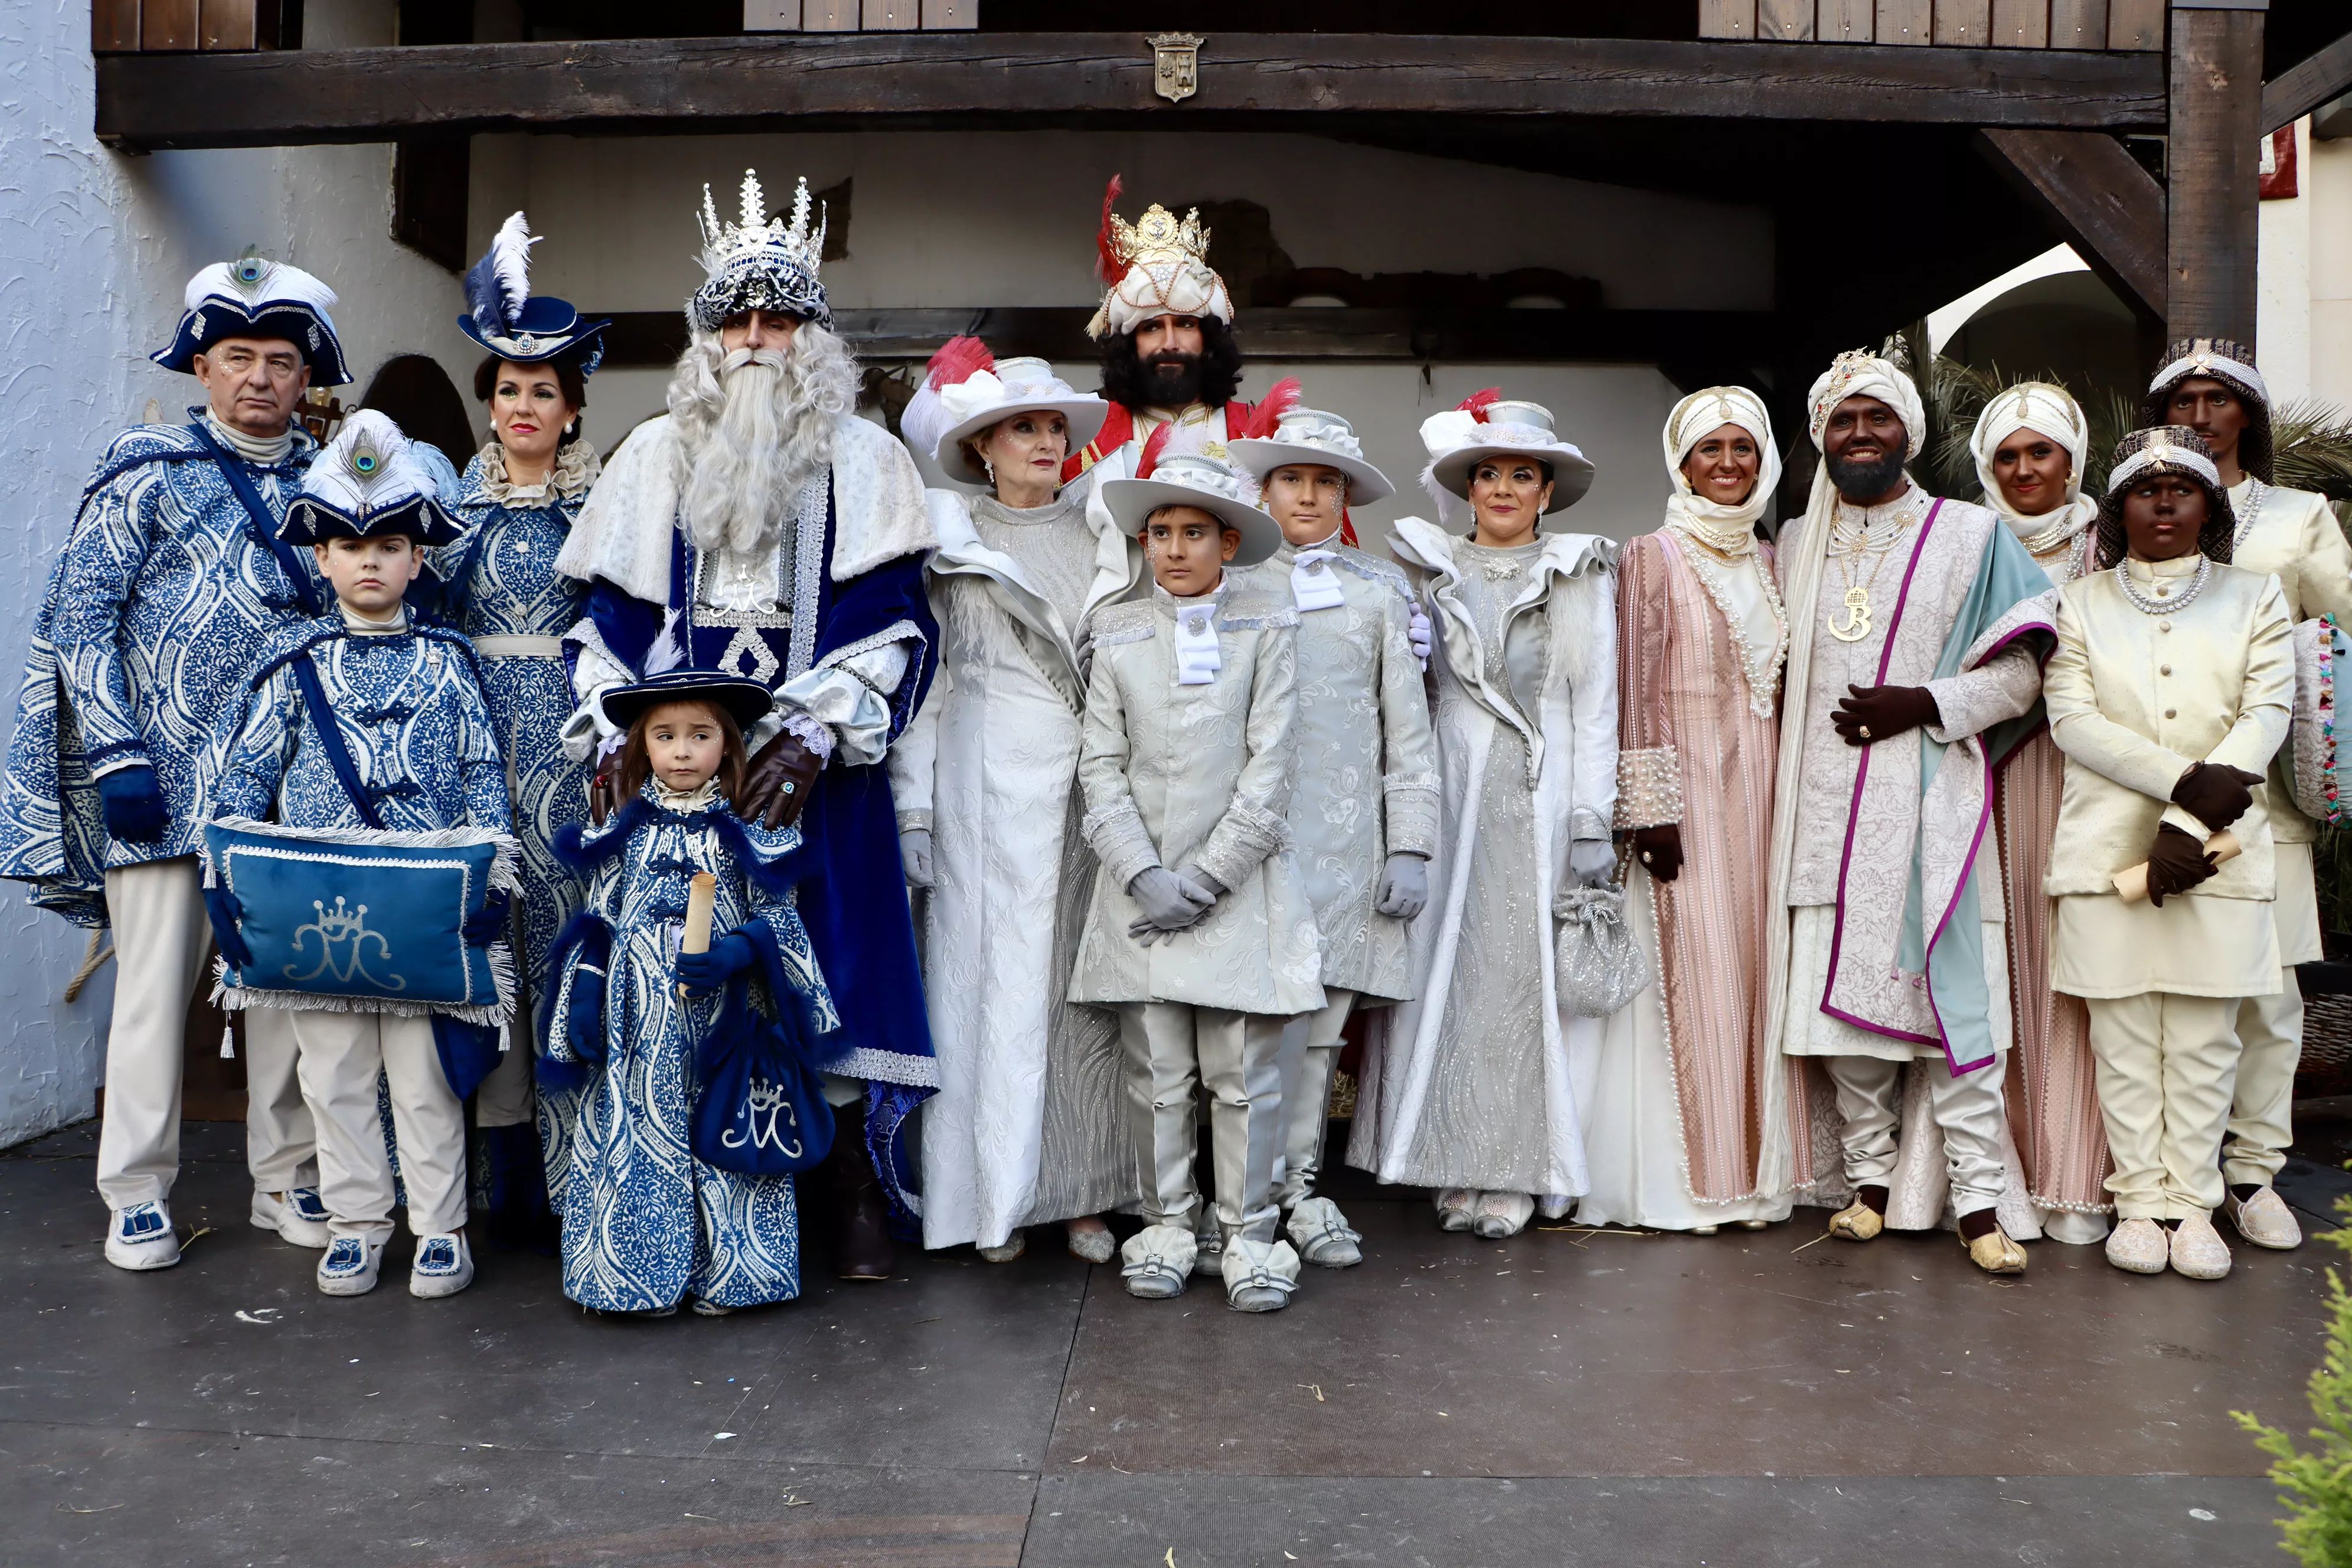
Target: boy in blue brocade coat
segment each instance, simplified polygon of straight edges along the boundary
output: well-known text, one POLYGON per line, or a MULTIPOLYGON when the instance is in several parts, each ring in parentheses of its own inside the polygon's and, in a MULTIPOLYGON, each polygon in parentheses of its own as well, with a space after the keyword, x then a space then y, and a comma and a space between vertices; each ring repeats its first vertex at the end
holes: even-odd
MULTIPOLYGON (((338 596, 337 612, 278 634, 263 649, 245 700, 228 710, 218 736, 209 817, 274 820, 284 826, 354 831, 369 826, 353 792, 365 798, 383 829, 419 831, 466 826, 511 831, 504 765, 470 647, 458 633, 411 624, 401 596, 422 565, 424 547, 446 543, 456 531, 395 426, 378 412, 361 411, 320 456, 288 516, 282 537, 310 546, 338 596), (315 726, 300 684, 304 660, 315 674, 355 777, 346 783, 334 750, 315 726)), ((450 1296, 470 1283, 461 1099, 446 1079, 430 1018, 383 1012, 292 1011, 301 1087, 319 1129, 321 1186, 333 1239, 317 1278, 325 1294, 358 1295, 373 1288, 393 1227, 394 1176, 376 1108, 379 1074, 386 1081, 412 1229, 419 1240, 409 1289, 417 1297, 450 1296)), ((224 885, 205 889, 224 956, 247 963, 235 895, 224 885)), ((497 891, 466 926, 466 941, 486 947, 505 931, 509 897, 497 891)))

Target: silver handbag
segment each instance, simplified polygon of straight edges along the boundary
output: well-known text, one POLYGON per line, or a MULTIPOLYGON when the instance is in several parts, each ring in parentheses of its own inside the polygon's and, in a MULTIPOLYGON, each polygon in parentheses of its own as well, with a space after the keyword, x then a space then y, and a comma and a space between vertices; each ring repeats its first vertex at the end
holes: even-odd
POLYGON ((1605 1017, 1627 1005, 1649 983, 1651 965, 1635 942, 1624 912, 1623 858, 1621 855, 1617 878, 1607 885, 1565 889, 1555 898, 1557 986, 1560 1004, 1580 1016, 1605 1017))

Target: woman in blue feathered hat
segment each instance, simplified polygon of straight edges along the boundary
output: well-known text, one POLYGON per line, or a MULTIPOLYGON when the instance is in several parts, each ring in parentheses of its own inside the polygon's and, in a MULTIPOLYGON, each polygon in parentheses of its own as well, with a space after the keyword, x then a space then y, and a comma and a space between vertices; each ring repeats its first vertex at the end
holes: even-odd
MULTIPOLYGON (((583 318, 564 300, 530 293, 528 265, 531 237, 523 213, 508 217, 467 278, 469 310, 457 324, 487 352, 473 378, 476 395, 488 405, 494 434, 463 473, 453 510, 467 532, 436 564, 445 583, 442 616, 473 641, 481 661, 486 693, 506 756, 522 857, 515 948, 531 995, 544 994, 553 940, 579 907, 579 889, 551 852, 558 830, 586 820, 586 767, 566 758, 559 734, 573 706, 558 638, 584 615, 585 584, 554 572, 554 561, 599 470, 598 456, 580 433, 586 380, 601 360, 606 319, 583 318)), ((478 1092, 476 1161, 487 1177, 492 1233, 507 1242, 551 1246, 551 1202, 561 1205, 574 1110, 571 1095, 548 1088, 535 1093, 528 1052, 513 1052, 478 1092)))

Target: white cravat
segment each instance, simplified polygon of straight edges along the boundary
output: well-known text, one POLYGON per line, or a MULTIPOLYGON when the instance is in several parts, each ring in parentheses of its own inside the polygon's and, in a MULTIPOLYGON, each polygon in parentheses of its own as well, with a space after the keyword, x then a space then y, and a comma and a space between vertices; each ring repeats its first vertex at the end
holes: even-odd
POLYGON ((1316 546, 1302 550, 1296 556, 1289 574, 1295 607, 1302 614, 1343 606, 1345 599, 1335 574, 1327 563, 1338 559, 1338 552, 1316 546))
POLYGON ((1175 627, 1173 637, 1178 685, 1211 684, 1222 664, 1215 625, 1219 607, 1215 593, 1191 599, 1178 599, 1175 605, 1175 627))
POLYGON ((375 619, 364 616, 349 605, 339 601, 338 605, 348 631, 355 635, 391 635, 404 631, 407 626, 405 606, 396 605, 389 617, 375 619))

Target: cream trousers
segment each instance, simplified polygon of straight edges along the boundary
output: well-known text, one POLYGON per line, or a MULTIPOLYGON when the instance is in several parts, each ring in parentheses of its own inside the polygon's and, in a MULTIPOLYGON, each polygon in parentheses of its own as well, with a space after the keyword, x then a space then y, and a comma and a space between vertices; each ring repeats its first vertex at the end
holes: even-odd
POLYGON ((1218 1222, 1226 1236, 1269 1243, 1276 1236, 1275 1163, 1284 1138, 1279 1050, 1287 1018, 1168 1003, 1129 1003, 1118 1005, 1127 1068, 1127 1104, 1144 1216, 1148 1223, 1193 1229, 1200 1196, 1194 1177, 1197 1145, 1196 1090, 1208 1092, 1218 1222))
POLYGON ((1313 1194, 1322 1159, 1331 1080, 1344 1026, 1358 996, 1354 991, 1326 987, 1326 1007, 1291 1020, 1284 1031, 1280 1067, 1284 1129, 1278 1184, 1278 1206, 1286 1211, 1313 1194))
POLYGON ((1906 1066, 1928 1077, 1932 1116, 1943 1134, 1954 1211, 1960 1216, 1994 1207, 2004 1184, 2002 1084, 2006 1067, 2006 1053, 1997 1053, 1989 1065, 1955 1076, 1941 1057, 1921 1057, 1907 1064, 1873 1057, 1835 1056, 1820 1058, 1833 1084, 1843 1124, 1841 1133, 1846 1178, 1853 1186, 1887 1185, 1897 1163, 1902 1072, 1906 1066))
MULTIPOLYGON (((108 870, 104 879, 116 953, 115 993, 106 1049, 106 1102, 97 1161, 97 1187, 110 1209, 167 1199, 179 1169, 183 1047, 188 1006, 202 973, 209 938, 197 858, 184 857, 108 870)), ((317 1183, 313 1125, 297 1081, 293 1035, 278 1013, 257 1010, 246 1013, 245 1050, 247 1088, 248 1167, 257 1190, 276 1193, 317 1183)))
POLYGON ((2220 1207, 2225 1190, 2218 1158, 2230 1108, 2240 1051, 2232 1016, 2254 1003, 2147 992, 2132 997, 2087 1002, 2098 1095, 2115 1169, 2106 1184, 2115 1196, 2118 1219, 2182 1219, 2220 1207))
POLYGON ((405 1185, 410 1227, 418 1237, 456 1232, 467 1220, 465 1129, 462 1104, 450 1090, 435 1046, 430 1019, 386 1014, 288 1011, 298 1047, 300 1082, 319 1131, 320 1189, 333 1237, 357 1237, 380 1245, 393 1235, 394 1173, 384 1143, 376 1095, 380 1071, 388 1085, 402 1181, 405 1185))

